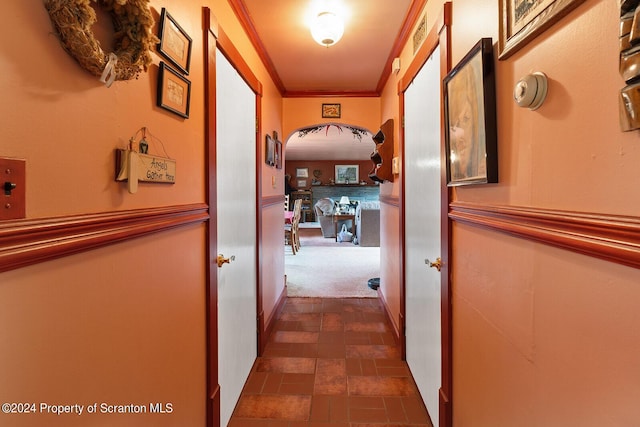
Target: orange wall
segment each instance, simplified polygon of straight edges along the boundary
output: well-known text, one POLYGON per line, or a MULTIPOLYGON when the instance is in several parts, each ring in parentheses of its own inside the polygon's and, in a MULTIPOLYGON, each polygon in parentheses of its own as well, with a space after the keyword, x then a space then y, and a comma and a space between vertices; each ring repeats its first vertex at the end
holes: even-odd
MULTIPOLYGON (((451 273, 453 293, 453 416, 454 426, 633 425, 637 420, 637 402, 640 397, 640 345, 635 332, 640 323, 637 307, 640 300, 639 270, 453 222, 451 273)), ((619 3, 587 1, 512 57, 497 64, 499 184, 455 189, 452 200, 489 204, 525 206, 637 216, 640 206, 635 184, 640 156, 637 132, 624 133, 619 130, 617 97, 623 82, 618 72, 619 3), (544 71, 550 79, 549 97, 538 111, 517 108, 511 96, 516 80, 530 71, 544 71)), ((455 65, 480 38, 491 36, 497 42, 499 26, 498 2, 456 0, 453 5, 452 52, 455 65)), ((394 84, 391 80, 382 99, 382 111, 394 111, 394 84)), ((433 24, 443 2, 428 2, 429 25, 433 24)), ((411 55, 408 47, 403 54, 403 66, 411 55)))
MULTIPOLYGON (((400 316, 400 297, 401 275, 402 271, 400 263, 402 250, 399 238, 401 217, 399 199, 401 192, 401 175, 396 175, 393 182, 385 182, 380 185, 380 195, 383 202, 380 206, 381 214, 381 260, 386 260, 380 264, 380 283, 379 292, 382 296, 384 303, 396 330, 396 334, 400 334, 401 323, 400 316), (397 200, 395 204, 383 203, 387 198, 397 200)), ((402 72, 396 74, 391 73, 388 81, 383 90, 381 98, 381 124, 392 118, 394 122, 394 155, 401 163, 401 155, 402 140, 400 136, 402 119, 400 117, 398 90, 398 82, 402 76, 402 72)), ((401 65, 407 66, 410 61, 401 57, 401 65)), ((403 166, 400 162, 400 172, 403 166)))
MULTIPOLYGON (((65 404, 172 402, 173 414, 161 416, 118 415, 72 416, 12 416, 0 414, 0 425, 25 426, 37 425, 72 426, 115 424, 122 426, 205 425, 205 226, 198 224, 0 274, 0 402, 45 402, 65 404)), ((208 6, 263 85, 263 132, 281 131, 282 101, 226 0, 194 2, 150 1, 150 7, 156 19, 165 6, 193 40, 190 71, 192 112, 187 120, 156 107, 156 85, 160 55, 152 53, 154 64, 136 80, 115 83, 108 89, 63 51, 41 1, 29 0, 20 2, 4 2, 2 8, 6 19, 0 44, 0 87, 5 101, 0 106, 2 136, 0 155, 27 160, 27 218, 34 219, 55 216, 199 203, 205 200, 203 35, 201 6, 208 6), (126 147, 129 138, 144 125, 154 137, 149 148, 153 154, 165 152, 177 161, 177 177, 175 185, 140 184, 137 194, 128 194, 125 184, 114 182, 114 149, 126 147)), ((283 287, 284 264, 283 258, 269 258, 264 266, 265 311, 268 318, 283 287)), ((279 188, 271 186, 272 169, 263 164, 263 194, 282 194, 282 170, 277 175, 279 188)), ((268 238, 266 254, 282 247, 282 232, 268 238)), ((265 227, 276 220, 282 224, 281 209, 266 212, 265 227)))
POLYGON ((165 415, 149 414, 128 415, 104 414, 60 415, 42 413, 30 414, 0 414, 0 424, 15 427, 40 425, 55 426, 78 426, 114 424, 121 426, 154 426, 203 425, 205 386, 204 356, 205 352, 204 329, 204 225, 160 234, 4 273, 0 277, 0 372, 3 379, 0 394, 1 402, 35 402, 39 412, 41 403, 88 406, 96 404, 121 405, 147 405, 159 402, 172 404, 173 412, 165 415))
MULTIPOLYGON (((320 115, 321 102, 342 102, 342 118, 335 122, 359 125, 371 130, 397 115, 397 78, 392 76, 381 98, 281 99, 225 0, 206 0, 200 3, 154 0, 150 3, 157 16, 164 5, 193 38, 191 118, 183 120, 154 106, 158 56, 154 54, 154 66, 137 80, 116 83, 108 90, 82 69, 60 48, 41 1, 3 2, 4 16, 0 87, 6 101, 0 107, 3 135, 0 155, 27 159, 27 217, 32 218, 201 202, 204 198, 204 118, 201 5, 209 6, 264 86, 262 134, 276 132, 285 137, 299 127, 326 122, 320 115), (177 183, 171 186, 141 185, 136 195, 129 195, 123 185, 113 182, 113 149, 124 147, 131 134, 146 125, 178 163, 177 183)), ((632 425, 637 419, 636 402, 640 399, 637 328, 640 275, 637 270, 491 232, 454 224, 451 262, 454 316, 454 425, 632 425)), ((5 273, 0 273, 0 342, 11 344, 0 349, 1 401, 106 402, 171 401, 176 406, 171 417, 119 416, 118 425, 200 425, 204 415, 204 226, 193 226, 5 273)), ((635 184, 640 155, 637 132, 621 133, 618 124, 617 92, 624 85, 617 71, 619 3, 588 1, 508 60, 497 62, 500 184, 454 190, 454 200, 636 215, 640 207, 635 184), (536 112, 518 109, 511 99, 515 80, 534 69, 546 72, 552 82, 546 103, 536 112)), ((498 35, 498 3, 455 0, 452 55, 454 64, 482 37, 498 35)), ((267 319, 283 287, 283 260, 273 257, 264 265, 265 315, 267 319)), ((262 164, 262 191, 265 196, 283 194, 283 172, 262 164)), ((11 418, 12 425, 86 425, 86 418, 11 418)), ((380 236, 394 254, 397 209, 381 213, 385 235, 380 236)), ((273 208, 265 211, 265 227, 280 222, 281 210, 273 208)), ((381 186, 381 194, 399 195, 398 181, 381 186)), ((281 248, 280 237, 263 232, 268 247, 281 248)), ((428 2, 428 16, 438 15, 441 2, 428 2)), ((403 65, 411 61, 410 47, 401 54, 403 65)), ((391 306, 398 304, 392 291, 386 299, 391 306)), ((387 273, 391 279, 399 274, 393 264, 387 273)))
POLYGON ((395 205, 390 205, 381 203, 380 218, 381 225, 380 248, 380 284, 379 291, 382 295, 384 305, 389 314, 395 330, 395 333, 398 337, 402 332, 400 314, 401 299, 400 298, 400 284, 401 272, 400 254, 402 250, 400 235, 401 217, 399 208, 395 205))
POLYGON ((283 99, 283 141, 287 141, 293 132, 301 128, 324 123, 343 123, 361 127, 375 134, 382 123, 380 120, 380 99, 367 97, 361 98, 356 97, 342 98, 337 97, 319 98, 287 98, 283 99), (341 118, 337 119, 330 119, 322 118, 322 103, 341 103, 341 118))

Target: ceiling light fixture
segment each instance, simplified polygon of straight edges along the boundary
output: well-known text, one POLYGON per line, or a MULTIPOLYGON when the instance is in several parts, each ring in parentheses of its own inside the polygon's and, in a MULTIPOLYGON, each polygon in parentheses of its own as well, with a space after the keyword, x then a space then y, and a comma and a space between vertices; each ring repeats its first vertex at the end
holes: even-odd
POLYGON ((321 45, 328 47, 333 45, 340 40, 344 32, 344 25, 342 19, 333 12, 325 11, 318 14, 311 24, 311 34, 314 40, 321 45))

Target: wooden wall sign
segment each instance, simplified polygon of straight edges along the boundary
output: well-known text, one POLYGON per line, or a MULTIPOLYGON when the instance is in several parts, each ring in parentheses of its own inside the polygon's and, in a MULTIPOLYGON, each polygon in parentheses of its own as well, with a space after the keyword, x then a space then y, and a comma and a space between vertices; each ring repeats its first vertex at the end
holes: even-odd
POLYGON ((174 184, 176 179, 176 160, 168 158, 140 153, 129 150, 116 149, 116 181, 125 181, 129 182, 129 192, 134 193, 137 189, 137 182, 165 183, 174 184))

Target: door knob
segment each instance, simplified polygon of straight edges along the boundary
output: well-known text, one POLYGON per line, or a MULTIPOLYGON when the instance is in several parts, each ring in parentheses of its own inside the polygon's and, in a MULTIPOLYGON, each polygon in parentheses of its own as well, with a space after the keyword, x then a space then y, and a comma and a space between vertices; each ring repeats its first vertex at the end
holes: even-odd
POLYGON ((434 268, 435 268, 439 271, 441 271, 442 263, 442 261, 440 257, 439 257, 434 261, 436 262, 432 262, 428 259, 425 259, 425 264, 429 265, 429 267, 434 268))
POLYGON ((225 263, 229 263, 235 260, 235 256, 232 255, 230 258, 225 258, 223 254, 219 254, 217 257, 217 264, 220 269, 225 263))

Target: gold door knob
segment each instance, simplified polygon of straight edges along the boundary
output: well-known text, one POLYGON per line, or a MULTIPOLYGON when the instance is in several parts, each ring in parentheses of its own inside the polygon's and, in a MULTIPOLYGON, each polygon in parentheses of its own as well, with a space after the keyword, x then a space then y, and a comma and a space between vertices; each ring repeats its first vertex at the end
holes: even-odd
POLYGON ((439 257, 434 261, 436 262, 432 262, 428 259, 425 259, 425 263, 429 265, 429 267, 438 269, 437 270, 437 271, 441 271, 442 263, 442 261, 440 257, 439 257))
POLYGON ((220 269, 225 263, 230 263, 230 262, 235 260, 235 256, 231 256, 230 258, 224 258, 224 256, 223 254, 219 254, 217 257, 217 264, 220 269))

